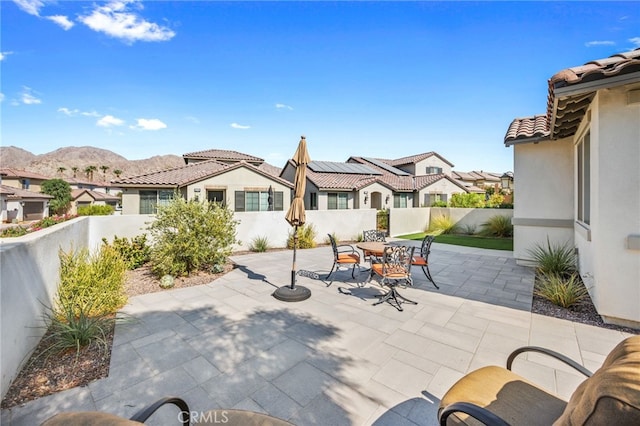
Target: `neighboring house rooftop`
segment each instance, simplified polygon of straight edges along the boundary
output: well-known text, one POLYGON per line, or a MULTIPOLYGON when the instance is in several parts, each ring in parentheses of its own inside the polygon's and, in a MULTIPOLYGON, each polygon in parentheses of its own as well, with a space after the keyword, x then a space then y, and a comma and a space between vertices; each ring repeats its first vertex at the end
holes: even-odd
POLYGON ((72 200, 75 200, 81 196, 86 193, 92 197, 96 201, 118 201, 121 199, 116 196, 104 193, 87 189, 75 189, 71 191, 72 200))
POLYGON ((505 136, 504 142, 507 146, 517 143, 535 142, 563 138, 574 135, 595 94, 598 89, 618 85, 626 84, 634 80, 640 81, 640 48, 633 51, 615 54, 607 58, 590 61, 583 65, 565 69, 552 76, 548 82, 547 110, 545 114, 515 119, 510 125, 505 136))
POLYGON ((381 160, 393 166, 398 166, 416 163, 432 156, 435 156, 453 168, 453 164, 435 152, 431 151, 432 152, 428 152, 400 158, 393 160, 381 160))
POLYGON ((253 163, 262 163, 265 161, 261 158, 231 150, 211 149, 183 154, 183 158, 185 162, 189 159, 206 160, 215 159, 223 162, 234 161, 240 161, 242 160, 253 163))
POLYGON ((27 190, 19 189, 11 187, 4 185, 0 185, 0 190, 3 195, 6 195, 8 200, 27 199, 42 199, 40 200, 49 199, 53 199, 54 197, 50 195, 41 193, 32 192, 27 190))
POLYGON ((290 182, 273 175, 262 169, 250 163, 244 161, 240 161, 233 164, 228 164, 220 162, 216 160, 206 160, 171 169, 136 176, 111 181, 119 185, 126 186, 143 186, 180 187, 221 174, 240 167, 244 167, 270 178, 290 187, 294 186, 290 182))
POLYGON ((3 177, 18 178, 23 178, 43 180, 49 180, 53 178, 28 171, 11 168, 1 168, 0 173, 3 177))

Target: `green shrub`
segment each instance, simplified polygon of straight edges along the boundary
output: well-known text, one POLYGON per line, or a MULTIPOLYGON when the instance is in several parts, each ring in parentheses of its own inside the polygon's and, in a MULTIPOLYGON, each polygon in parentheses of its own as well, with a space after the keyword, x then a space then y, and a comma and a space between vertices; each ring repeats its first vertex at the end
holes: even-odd
POLYGON ((486 236, 503 237, 511 237, 513 233, 513 226, 511 222, 511 218, 507 216, 499 215, 494 215, 489 218, 486 222, 481 225, 482 229, 481 233, 486 236))
POLYGON ((21 236, 26 235, 28 232, 26 228, 21 226, 14 226, 7 228, 3 229, 0 233, 0 238, 18 237, 21 236))
MULTIPOLYGON (((298 228, 298 248, 303 249, 313 248, 317 246, 315 241, 316 235, 316 231, 313 225, 308 223, 298 228)), ((293 249, 294 243, 294 237, 295 227, 289 233, 287 244, 287 248, 293 249)))
POLYGON ((83 315, 91 317, 114 313, 126 303, 127 299, 124 289, 126 263, 115 249, 108 245, 102 245, 97 253, 91 256, 86 248, 75 252, 72 248, 69 252, 59 251, 60 264, 60 283, 56 300, 56 312, 60 311, 66 316, 71 315, 67 313, 70 309, 75 316, 83 315))
POLYGON ((380 230, 384 230, 388 229, 388 221, 389 215, 388 210, 384 209, 380 210, 378 210, 376 214, 377 216, 376 222, 377 224, 377 229, 380 230))
POLYGON ((540 243, 535 245, 533 249, 529 249, 528 252, 536 263, 536 270, 539 274, 548 275, 557 275, 567 277, 577 272, 577 259, 574 249, 569 242, 562 244, 551 244, 548 237, 545 245, 540 243))
POLYGON ((437 235, 444 234, 448 234, 456 232, 457 226, 455 222, 448 216, 442 215, 431 218, 430 226, 427 233, 437 235))
POLYGON ((431 204, 431 207, 447 207, 447 202, 442 200, 438 200, 431 204))
MULTIPOLYGON (((146 233, 130 238, 114 236, 112 247, 118 252, 125 262, 128 269, 132 270, 140 267, 150 260, 151 247, 147 242, 147 238, 146 233)), ((102 238, 103 244, 109 244, 106 238, 102 238)))
POLYGON ((268 237, 264 236, 258 236, 253 239, 249 248, 251 251, 258 252, 266 252, 269 248, 269 246, 268 237))
POLYGON ((186 275, 198 270, 213 270, 223 267, 231 253, 232 245, 236 243, 236 227, 238 222, 233 219, 233 212, 226 207, 218 203, 208 202, 200 202, 193 199, 188 201, 175 193, 173 198, 168 205, 158 207, 157 218, 148 228, 154 241, 151 251, 151 263, 154 274, 160 277, 168 274, 177 277, 186 275))
POLYGON ((72 191, 69 183, 59 178, 43 181, 41 187, 41 192, 55 197, 49 201, 49 210, 57 214, 64 214, 70 208, 72 197, 72 191))
POLYGON ((580 302, 588 296, 588 292, 577 274, 572 274, 566 277, 555 274, 542 274, 537 277, 537 282, 534 291, 535 294, 548 300, 552 303, 561 307, 568 308, 580 302))
POLYGON ((77 211, 79 216, 86 216, 107 215, 111 215, 114 211, 114 207, 109 205, 96 205, 90 204, 92 205, 87 205, 78 207, 77 211))
POLYGON ((484 208, 485 204, 484 196, 480 194, 476 193, 456 193, 452 195, 449 204, 450 207, 459 208, 484 208))
POLYGON ((504 197, 505 198, 502 194, 498 193, 493 193, 486 202, 485 205, 486 208, 499 208, 500 204, 501 206, 504 201, 504 197))

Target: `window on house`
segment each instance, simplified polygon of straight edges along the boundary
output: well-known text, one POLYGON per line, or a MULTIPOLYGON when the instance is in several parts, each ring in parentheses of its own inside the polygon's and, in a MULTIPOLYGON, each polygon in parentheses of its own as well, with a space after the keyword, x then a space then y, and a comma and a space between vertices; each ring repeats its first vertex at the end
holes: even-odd
POLYGON ((207 190, 207 200, 210 202, 215 202, 224 205, 224 191, 222 190, 207 190))
POLYGON ((393 199, 393 207, 396 208, 406 208, 408 205, 408 194, 404 193, 400 194, 394 194, 393 199))
MULTIPOLYGON (((239 212, 248 211, 269 211, 269 195, 268 191, 235 191, 235 211, 239 212)), ((273 209, 276 211, 283 211, 283 192, 279 191, 275 191, 273 197, 273 209)))
POLYGON ((318 208, 318 200, 317 193, 315 192, 311 192, 310 195, 310 210, 317 210, 318 208))
POLYGON ((348 194, 344 193, 328 193, 328 204, 327 208, 331 210, 334 209, 348 209, 348 194))
POLYGON ((157 191, 139 191, 140 203, 140 209, 139 214, 156 214, 157 210, 157 191))
POLYGON ((434 203, 439 202, 447 202, 447 194, 432 193, 428 194, 427 194, 425 198, 429 197, 428 198, 425 204, 428 206, 432 206, 434 203))
POLYGON ((440 167, 428 166, 430 167, 426 167, 426 173, 427 175, 434 174, 441 174, 442 172, 442 168, 440 167))
POLYGON ((30 179, 24 178, 26 179, 21 179, 21 184, 22 188, 20 189, 28 190, 30 186, 30 179))
POLYGON ((588 131, 583 138, 579 142, 577 146, 577 194, 578 198, 577 207, 577 216, 578 220, 586 224, 590 224, 590 134, 588 131))
POLYGON ((157 214, 157 206, 165 206, 169 204, 173 198, 174 192, 173 190, 145 190, 139 192, 140 200, 140 214, 157 214))

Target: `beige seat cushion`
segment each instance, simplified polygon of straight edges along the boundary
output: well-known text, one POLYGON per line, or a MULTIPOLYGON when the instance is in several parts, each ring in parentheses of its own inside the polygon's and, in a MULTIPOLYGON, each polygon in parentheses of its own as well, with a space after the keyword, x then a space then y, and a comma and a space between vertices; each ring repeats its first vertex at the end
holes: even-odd
MULTIPOLYGON (((449 391, 445 394, 440 403, 439 413, 448 405, 455 402, 470 402, 487 409, 512 425, 551 425, 562 413, 567 403, 553 395, 548 393, 520 376, 504 368, 495 366, 488 366, 469 373, 453 385, 449 391)), ((449 417, 448 424, 459 424, 480 425, 481 423, 463 413, 456 413, 449 417)))
POLYGON ((563 414, 554 425, 597 425, 604 424, 627 425, 640 425, 640 336, 632 336, 619 343, 606 358, 601 368, 595 372, 593 376, 582 383, 573 394, 563 414))
POLYGON ((71 425, 76 426, 132 426, 134 425, 139 426, 141 423, 133 421, 107 413, 97 412, 66 412, 55 415, 42 423, 42 426, 67 426, 71 425))

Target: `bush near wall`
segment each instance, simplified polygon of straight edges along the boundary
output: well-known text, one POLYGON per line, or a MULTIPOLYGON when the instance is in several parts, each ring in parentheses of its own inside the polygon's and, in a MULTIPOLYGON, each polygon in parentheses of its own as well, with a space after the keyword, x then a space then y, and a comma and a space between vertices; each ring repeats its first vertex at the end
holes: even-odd
POLYGON ((77 211, 79 216, 91 216, 104 215, 104 216, 113 214, 114 210, 113 206, 107 205, 98 205, 92 204, 90 205, 82 206, 78 207, 77 211))

